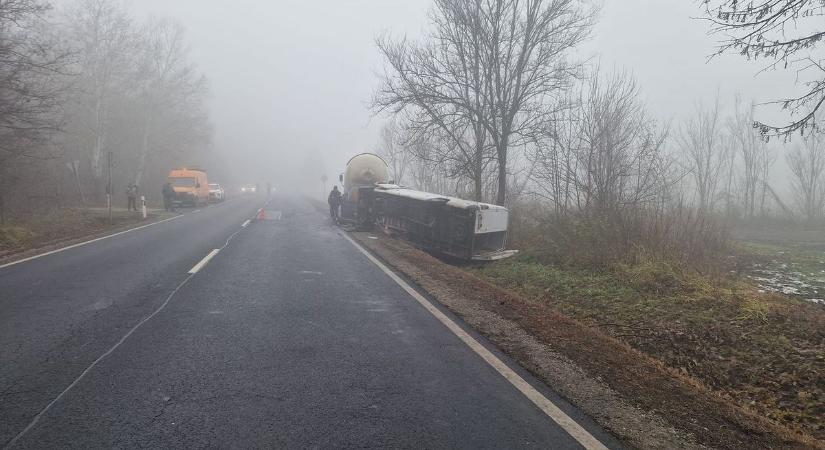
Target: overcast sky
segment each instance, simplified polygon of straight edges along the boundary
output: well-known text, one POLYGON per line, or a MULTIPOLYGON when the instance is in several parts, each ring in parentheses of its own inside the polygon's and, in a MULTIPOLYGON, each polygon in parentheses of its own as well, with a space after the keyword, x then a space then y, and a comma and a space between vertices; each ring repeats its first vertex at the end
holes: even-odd
MULTIPOLYGON (((382 65, 373 40, 380 33, 417 36, 425 29, 430 0, 141 0, 132 4, 136 15, 171 16, 185 25, 193 59, 210 80, 212 113, 217 148, 244 161, 266 149, 271 157, 256 158, 253 171, 291 171, 297 160, 287 161, 281 155, 318 155, 331 179, 337 175, 350 155, 374 149, 382 119, 372 117, 367 105, 382 65)), ((713 48, 715 39, 706 35, 706 24, 690 18, 700 13, 695 0, 607 0, 603 7, 599 24, 582 52, 600 57, 602 68, 627 68, 637 77, 647 105, 656 117, 675 124, 693 111, 698 102, 711 103, 717 91, 724 103, 731 103, 735 91, 740 91, 747 98, 763 101, 785 93, 778 82, 784 78, 775 73, 754 77, 756 67, 733 55, 705 63, 713 48)))

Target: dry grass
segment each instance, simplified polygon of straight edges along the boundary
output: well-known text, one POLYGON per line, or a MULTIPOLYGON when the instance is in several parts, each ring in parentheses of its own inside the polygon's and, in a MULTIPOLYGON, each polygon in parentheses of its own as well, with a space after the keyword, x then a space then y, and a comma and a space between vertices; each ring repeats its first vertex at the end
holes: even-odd
POLYGON ((32 231, 26 228, 18 226, 9 226, 7 227, 0 227, 0 251, 16 249, 22 249, 30 247, 37 236, 32 231))
MULTIPOLYGON (((732 261, 728 255, 742 251, 731 243, 720 221, 680 207, 656 213, 632 210, 606 216, 581 213, 549 215, 539 206, 532 210, 521 210, 514 220, 515 245, 523 251, 519 257, 474 269, 477 274, 494 283, 618 338, 676 371, 694 377, 717 392, 788 427, 825 440, 825 307, 763 291, 730 273, 732 261)), ((821 252, 814 259, 821 264, 821 252)))
POLYGON ((542 203, 520 203, 513 206, 511 218, 510 237, 511 244, 516 248, 532 250, 534 258, 540 258, 547 263, 601 269, 613 267, 618 264, 637 265, 652 261, 680 261, 704 272, 719 271, 718 258, 729 251, 728 231, 723 222, 714 216, 699 214, 691 208, 677 205, 665 208, 653 208, 629 207, 613 211, 576 210, 559 213, 548 211, 542 203))
MULTIPOLYGON (((634 297, 627 294, 641 290, 659 290, 672 285, 668 276, 638 276, 630 286, 610 274, 565 271, 521 259, 500 262, 479 271, 480 278, 462 269, 449 266, 398 241, 390 239, 361 239, 361 243, 373 250, 388 263, 409 276, 460 316, 464 313, 451 298, 441 296, 443 292, 462 296, 462 302, 469 303, 515 323, 544 344, 575 362, 591 376, 602 381, 643 410, 652 411, 666 418, 671 425, 688 432, 705 445, 718 448, 825 448, 822 443, 769 420, 762 414, 728 393, 720 390, 677 365, 669 364, 651 356, 652 352, 631 344, 622 334, 641 335, 663 331, 652 327, 648 329, 637 323, 626 327, 594 326, 596 317, 583 315, 581 321, 570 318, 573 314, 560 314, 558 307, 565 306, 571 311, 597 311, 586 304, 605 305, 615 304, 621 311, 623 299, 634 297), (567 298, 578 298, 575 302, 551 302, 556 287, 567 298), (493 280, 499 287, 486 280, 493 280)), ((489 333, 481 326, 480 331, 529 369, 536 371, 522 345, 494 332, 489 333)), ((639 301, 638 307, 627 317, 656 316, 656 302, 639 301)), ((651 339, 661 349, 680 346, 679 338, 674 340, 651 339)), ((697 307, 694 319, 713 316, 713 311, 699 315, 697 307)), ((703 293, 703 282, 687 289, 703 293)), ((628 430, 613 429, 614 434, 627 437, 628 430)), ((813 398, 812 393, 805 391, 802 397, 813 398)), ((546 380, 545 374, 538 371, 536 375, 546 380)), ((680 287, 672 292, 683 292, 680 287)))
POLYGON ((126 211, 113 211, 112 224, 109 223, 107 211, 100 209, 62 208, 49 211, 37 216, 32 216, 0 228, 0 257, 6 257, 22 252, 57 243, 103 232, 109 230, 132 226, 143 221, 137 213, 126 211))
POLYGON ((764 293, 735 280, 711 278, 664 263, 650 262, 633 266, 619 265, 607 271, 592 271, 560 267, 539 262, 527 255, 473 269, 475 273, 503 288, 519 293, 539 305, 546 305, 586 324, 599 329, 664 363, 668 367, 697 379, 717 392, 782 424, 823 439, 825 432, 823 421, 825 398, 825 307, 764 293))

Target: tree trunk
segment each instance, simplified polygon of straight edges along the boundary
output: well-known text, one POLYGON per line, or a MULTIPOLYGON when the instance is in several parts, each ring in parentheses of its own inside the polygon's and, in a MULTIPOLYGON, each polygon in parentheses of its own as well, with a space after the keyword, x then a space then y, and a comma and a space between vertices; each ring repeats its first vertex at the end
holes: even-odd
POLYGON ((498 187, 496 199, 496 205, 505 206, 507 186, 507 144, 505 140, 499 146, 497 151, 498 155, 498 187))
POLYGON ((147 112, 144 119, 144 124, 141 145, 141 152, 139 156, 138 165, 134 180, 134 184, 139 187, 145 170, 147 156, 149 151, 150 116, 147 112))
POLYGON ((95 105, 95 139, 90 160, 91 165, 94 190, 94 198, 99 201, 101 199, 100 184, 103 174, 101 163, 101 155, 105 144, 104 137, 104 124, 102 99, 98 93, 95 105))
POLYGON ((75 183, 79 196, 82 208, 86 206, 86 201, 79 177, 79 161, 72 161, 71 169, 72 169, 73 176, 75 183))

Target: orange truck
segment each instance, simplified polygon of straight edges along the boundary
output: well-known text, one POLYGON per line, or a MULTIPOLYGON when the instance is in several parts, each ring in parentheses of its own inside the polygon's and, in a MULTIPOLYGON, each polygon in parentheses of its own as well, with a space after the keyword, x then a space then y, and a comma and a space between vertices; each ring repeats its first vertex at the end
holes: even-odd
POLYGON ((175 192, 175 197, 174 202, 180 205, 186 205, 195 206, 207 204, 209 195, 209 186, 206 172, 200 169, 182 168, 170 170, 168 180, 175 192))

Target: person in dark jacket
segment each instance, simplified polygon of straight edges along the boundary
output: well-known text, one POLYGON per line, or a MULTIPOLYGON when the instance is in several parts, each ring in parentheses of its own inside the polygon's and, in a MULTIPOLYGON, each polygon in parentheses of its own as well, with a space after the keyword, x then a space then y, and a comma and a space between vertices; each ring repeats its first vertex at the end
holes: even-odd
POLYGON ((138 193, 138 188, 135 184, 131 184, 127 186, 126 192, 128 201, 127 206, 127 210, 137 211, 136 201, 138 193))
POLYGON ((334 186, 328 197, 328 202, 330 209, 330 214, 333 219, 337 220, 339 215, 338 211, 342 200, 342 195, 336 186, 334 186))
POLYGON ((174 202, 175 192, 170 182, 166 182, 163 186, 162 191, 163 200, 164 204, 165 211, 175 211, 174 202))

